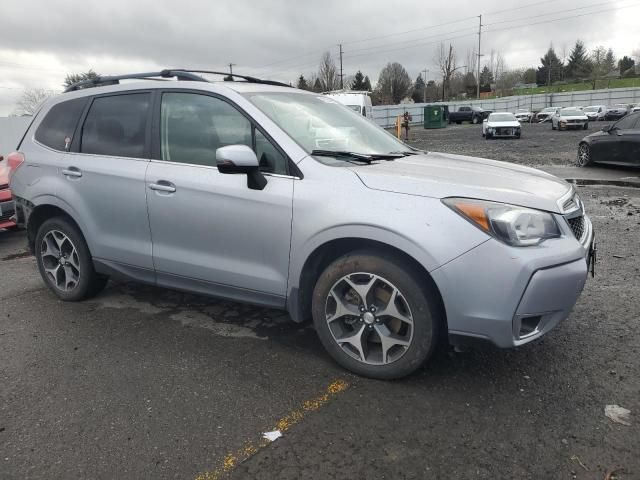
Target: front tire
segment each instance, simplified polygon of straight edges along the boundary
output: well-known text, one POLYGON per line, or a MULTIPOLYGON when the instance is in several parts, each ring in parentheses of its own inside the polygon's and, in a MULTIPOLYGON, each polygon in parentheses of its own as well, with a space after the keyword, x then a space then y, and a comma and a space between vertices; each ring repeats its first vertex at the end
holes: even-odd
POLYGON ((432 354, 436 346, 441 323, 436 296, 420 279, 412 265, 405 260, 371 251, 360 251, 347 254, 331 263, 320 276, 315 286, 312 301, 312 309, 314 325, 322 344, 334 360, 345 368, 363 376, 379 379, 396 379, 410 374, 422 365, 432 354))
POLYGON ((578 154, 576 164, 580 167, 586 167, 592 164, 593 162, 592 158, 592 154, 590 146, 586 143, 580 143, 578 150, 578 154))
POLYGON ((45 283, 54 294, 63 301, 79 301, 90 297, 98 293, 106 286, 108 278, 95 272, 91 255, 83 236, 77 227, 64 217, 56 217, 45 221, 40 227, 36 236, 35 245, 35 253, 39 271, 45 283))

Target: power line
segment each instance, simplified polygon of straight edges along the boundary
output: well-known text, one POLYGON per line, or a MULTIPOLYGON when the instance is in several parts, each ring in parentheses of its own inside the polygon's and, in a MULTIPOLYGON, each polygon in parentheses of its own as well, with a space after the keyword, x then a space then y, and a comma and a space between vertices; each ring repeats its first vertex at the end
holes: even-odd
POLYGON ((539 14, 541 15, 530 16, 507 20, 503 20, 486 24, 485 26, 489 26, 520 21, 524 19, 532 19, 564 13, 581 10, 587 9, 604 5, 609 5, 611 4, 610 0, 605 2, 602 2, 583 6, 569 9, 561 10, 549 13, 539 14))
POLYGON ((527 23, 522 24, 513 26, 487 30, 487 32, 493 32, 504 31, 526 27, 534 26, 542 24, 550 23, 592 15, 598 13, 602 13, 614 10, 618 10, 626 8, 631 8, 640 5, 637 1, 636 3, 628 5, 622 6, 618 6, 611 8, 599 10, 581 14, 574 15, 552 19, 548 19, 537 22, 527 23))

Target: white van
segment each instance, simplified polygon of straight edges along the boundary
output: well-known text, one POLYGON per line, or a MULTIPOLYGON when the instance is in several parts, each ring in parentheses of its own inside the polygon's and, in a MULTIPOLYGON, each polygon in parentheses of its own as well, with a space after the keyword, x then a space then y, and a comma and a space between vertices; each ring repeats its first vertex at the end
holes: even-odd
POLYGON ((336 91, 324 93, 329 97, 345 105, 369 119, 373 120, 371 99, 368 92, 364 91, 336 91))

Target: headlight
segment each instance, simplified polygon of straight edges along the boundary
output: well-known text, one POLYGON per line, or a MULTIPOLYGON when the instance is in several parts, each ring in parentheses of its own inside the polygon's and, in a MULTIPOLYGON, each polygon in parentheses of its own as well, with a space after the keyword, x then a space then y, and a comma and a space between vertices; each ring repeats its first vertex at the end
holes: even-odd
POLYGON ((554 218, 550 213, 538 210, 506 204, 465 198, 448 198, 443 200, 444 204, 482 230, 488 234, 509 245, 520 247, 533 246, 538 245, 547 239, 560 237, 560 231, 554 218))

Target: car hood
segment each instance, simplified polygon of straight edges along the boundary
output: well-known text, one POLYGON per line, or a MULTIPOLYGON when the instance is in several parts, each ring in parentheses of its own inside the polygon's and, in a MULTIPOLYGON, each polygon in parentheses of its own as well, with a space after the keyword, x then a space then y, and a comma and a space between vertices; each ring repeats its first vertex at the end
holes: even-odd
POLYGON ((554 176, 535 169, 504 162, 457 155, 430 152, 422 155, 415 155, 391 161, 385 161, 366 165, 350 167, 366 186, 371 189, 413 195, 438 198, 455 197, 466 197, 507 203, 555 212, 559 212, 558 200, 572 189, 570 184, 554 176))
POLYGON ((487 122, 487 126, 490 127, 494 128, 501 127, 520 127, 520 123, 517 121, 505 121, 497 122, 493 121, 491 122, 487 122))

